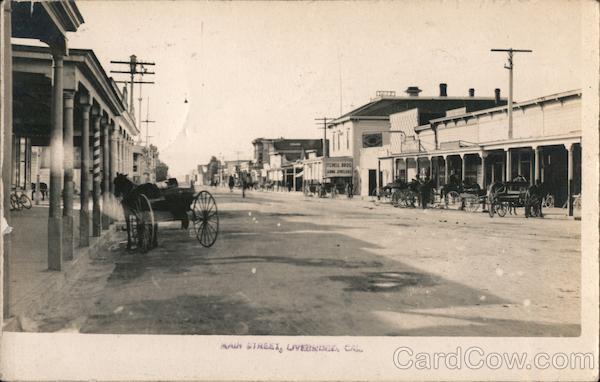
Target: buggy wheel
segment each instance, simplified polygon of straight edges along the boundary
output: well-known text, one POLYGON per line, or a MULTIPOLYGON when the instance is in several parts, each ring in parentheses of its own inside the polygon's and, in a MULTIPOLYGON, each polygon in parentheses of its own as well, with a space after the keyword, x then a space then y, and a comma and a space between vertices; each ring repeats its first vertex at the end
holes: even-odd
POLYGON ((391 202, 394 207, 398 207, 400 202, 401 196, 401 192, 398 190, 394 190, 391 196, 391 202))
POLYGON ((214 244, 218 236, 219 224, 217 205, 213 196, 208 191, 202 191, 196 195, 192 207, 192 218, 197 238, 201 245, 208 248, 214 244))
POLYGON ((465 201, 464 202, 466 211, 471 212, 476 212, 479 208, 479 199, 477 196, 473 195, 469 195, 465 197, 465 201))
POLYGON ((459 193, 455 191, 451 191, 446 194, 446 196, 445 203, 447 208, 458 209, 460 206, 461 199, 459 193))
POLYGON ((22 206, 17 195, 13 193, 13 194, 10 195, 10 204, 11 210, 21 210, 22 208, 22 206))
POLYGON ((30 209, 32 208, 32 203, 30 198, 24 193, 22 193, 19 198, 19 201, 23 208, 30 209))
POLYGON ((509 208, 509 207, 506 202, 502 202, 500 203, 496 203, 495 208, 497 213, 500 217, 504 217, 506 214, 509 208))
POLYGON ((145 195, 141 194, 136 202, 136 210, 134 211, 135 217, 136 236, 137 249, 142 253, 148 252, 152 247, 154 240, 154 234, 155 223, 154 214, 150 203, 148 199, 145 195))
POLYGON ((554 196, 550 194, 549 194, 544 198, 543 203, 543 207, 548 208, 553 208, 555 203, 554 198, 554 196))

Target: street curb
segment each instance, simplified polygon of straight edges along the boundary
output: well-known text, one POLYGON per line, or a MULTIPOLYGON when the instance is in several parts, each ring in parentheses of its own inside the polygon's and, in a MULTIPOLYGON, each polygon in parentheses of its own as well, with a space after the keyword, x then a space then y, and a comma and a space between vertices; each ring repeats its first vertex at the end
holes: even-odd
POLYGON ((11 317, 2 321, 2 331, 23 331, 21 319, 34 316, 52 296, 65 287, 76 280, 84 274, 93 259, 93 257, 104 244, 113 239, 117 232, 116 226, 112 225, 108 230, 102 232, 101 236, 96 238, 94 237, 90 238, 90 247, 76 248, 75 253, 74 260, 64 264, 64 269, 58 272, 54 271, 48 271, 42 274, 35 287, 31 289, 27 296, 10 308, 11 317))

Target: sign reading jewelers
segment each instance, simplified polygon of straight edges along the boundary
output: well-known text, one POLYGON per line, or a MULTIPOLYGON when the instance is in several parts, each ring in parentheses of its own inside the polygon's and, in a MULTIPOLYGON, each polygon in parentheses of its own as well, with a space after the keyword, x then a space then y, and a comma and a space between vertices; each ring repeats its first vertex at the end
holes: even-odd
POLYGON ((352 158, 340 158, 330 157, 325 160, 325 178, 338 177, 352 177, 353 173, 353 162, 352 158))

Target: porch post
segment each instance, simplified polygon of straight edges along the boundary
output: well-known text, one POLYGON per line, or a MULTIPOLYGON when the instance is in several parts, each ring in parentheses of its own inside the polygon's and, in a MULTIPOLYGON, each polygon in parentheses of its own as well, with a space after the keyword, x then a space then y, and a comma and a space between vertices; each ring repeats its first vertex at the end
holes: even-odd
POLYGON ((66 90, 63 92, 64 102, 64 134, 63 138, 64 156, 63 215, 63 260, 68 261, 73 259, 74 246, 73 229, 73 198, 74 194, 73 169, 73 124, 74 98, 75 92, 72 90, 66 90))
POLYGON ((89 163, 90 149, 89 145, 90 137, 90 113, 91 105, 89 99, 86 99, 81 102, 82 113, 81 140, 81 162, 80 166, 81 170, 80 183, 80 206, 79 237, 79 244, 81 247, 85 247, 89 246, 90 223, 89 218, 89 202, 90 178, 89 173, 90 167, 89 163))
POLYGON ((564 144, 568 152, 568 194, 567 192, 568 198, 567 202, 568 210, 568 216, 573 216, 573 204, 572 200, 573 186, 573 156, 574 146, 571 142, 570 144, 564 144))
MULTIPOLYGON (((0 148, 0 169, 2 174, 11 174, 12 164, 12 133, 13 129, 12 114, 12 74, 11 21, 11 1, 3 1, 0 5, 0 116, 0 138, 2 142, 0 148)), ((3 262, 3 277, 1 285, 3 301, 1 308, 3 318, 8 318, 10 314, 10 308, 9 303, 11 294, 10 281, 11 241, 11 235, 0 232, 0 252, 3 262)), ((11 222, 10 215, 10 202, 11 176, 2 176, 0 191, 0 213, 10 227, 11 222)))
POLYGON ((443 155, 444 161, 444 180, 445 184, 448 184, 448 178, 449 168, 448 164, 447 155, 443 155))
POLYGON ((406 157, 404 158, 405 170, 405 180, 408 184, 409 181, 408 176, 408 168, 409 170, 408 161, 408 157, 406 157))
POLYGON ((487 176, 486 159, 488 155, 488 153, 487 152, 482 150, 480 154, 481 160, 481 166, 482 166, 481 170, 482 178, 481 185, 483 190, 487 189, 487 176))
POLYGON ((92 222, 92 235, 95 237, 99 237, 101 233, 101 207, 100 203, 101 185, 101 168, 100 170, 101 162, 101 138, 100 129, 101 119, 100 110, 93 114, 93 127, 94 131, 93 150, 93 209, 92 213, 93 217, 92 222))
POLYGON ((512 161, 511 152, 510 148, 507 148, 506 151, 505 173, 505 181, 509 183, 512 179, 512 161))
POLYGON ((111 213, 110 218, 110 223, 114 222, 116 214, 115 207, 116 206, 114 192, 114 185, 113 180, 115 179, 117 170, 118 162, 118 155, 117 151, 118 147, 118 127, 113 122, 110 137, 110 154, 111 152, 110 159, 109 186, 110 193, 109 195, 111 203, 109 209, 111 213))
POLYGON ((293 191, 296 191, 296 168, 293 164, 292 168, 293 170, 293 177, 292 181, 293 191))
POLYGON ((461 171, 461 180, 463 181, 465 180, 466 168, 466 155, 463 153, 460 154, 461 160, 461 166, 462 164, 461 171))
POLYGON ((109 148, 110 140, 109 136, 110 132, 110 128, 109 121, 107 120, 103 124, 102 128, 103 132, 103 154, 102 191, 102 229, 107 230, 110 224, 109 217, 109 213, 110 171, 110 152, 109 148))
POLYGON ((61 197, 63 181, 63 157, 64 153, 63 148, 63 54, 55 51, 53 55, 52 121, 50 143, 50 174, 49 197, 48 234, 48 266, 49 270, 62 270, 63 221, 61 211, 61 197))
POLYGON ((535 182, 539 181, 540 179, 541 164, 540 163, 541 153, 541 149, 539 146, 535 146, 537 147, 534 147, 535 156, 534 173, 535 182))

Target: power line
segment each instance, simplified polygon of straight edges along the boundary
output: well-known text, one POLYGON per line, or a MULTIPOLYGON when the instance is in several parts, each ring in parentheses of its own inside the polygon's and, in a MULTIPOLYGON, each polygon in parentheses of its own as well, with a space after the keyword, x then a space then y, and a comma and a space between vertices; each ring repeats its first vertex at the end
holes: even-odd
POLYGON ((156 73, 148 70, 145 66, 153 66, 157 65, 153 62, 142 61, 138 60, 136 55, 130 55, 129 61, 117 60, 111 60, 110 63, 115 64, 120 64, 129 65, 129 70, 111 70, 110 73, 123 74, 129 74, 130 78, 129 81, 115 81, 119 83, 130 83, 129 106, 129 110, 133 115, 134 89, 134 84, 140 84, 140 96, 138 99, 140 104, 139 117, 140 124, 142 119, 141 115, 142 89, 142 84, 153 84, 154 82, 140 80, 136 81, 134 76, 139 75, 142 79, 144 75, 153 75, 156 73))
POLYGON ((508 64, 503 67, 509 70, 509 88, 508 111, 508 119, 509 123, 508 130, 508 138, 511 139, 513 138, 513 78, 513 70, 514 66, 513 59, 514 53, 531 53, 533 50, 525 49, 516 49, 511 48, 507 49, 491 49, 492 52, 506 52, 508 55, 508 64))

